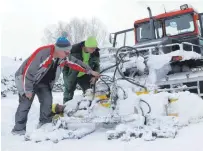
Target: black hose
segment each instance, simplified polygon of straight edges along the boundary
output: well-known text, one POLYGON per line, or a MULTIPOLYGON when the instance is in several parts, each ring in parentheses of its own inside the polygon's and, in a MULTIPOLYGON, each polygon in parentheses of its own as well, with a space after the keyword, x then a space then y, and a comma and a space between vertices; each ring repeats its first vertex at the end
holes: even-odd
POLYGON ((100 72, 100 74, 104 72, 117 66, 119 64, 115 64, 115 65, 110 66, 104 69, 100 72))
MULTIPOLYGON (((147 90, 148 89, 144 86, 134 82, 125 77, 125 75, 120 71, 120 67, 119 69, 117 65, 116 71, 115 69, 114 75, 115 77, 115 72, 118 70, 119 73, 123 79, 129 82, 130 82, 130 83, 143 88, 147 90)), ((120 51, 124 48, 128 48, 132 50, 136 50, 137 55, 138 57, 138 53, 136 49, 132 47, 126 46, 119 48, 116 54, 116 60, 120 60, 118 61, 120 62, 117 61, 118 65, 122 62, 120 61, 124 61, 123 58, 128 54, 125 54, 125 55, 121 57, 121 60, 118 56, 119 52, 120 51)))
POLYGON ((117 88, 119 88, 123 91, 124 97, 125 100, 127 97, 127 95, 125 91, 121 86, 117 86, 117 88))
MULTIPOLYGON (((128 46, 124 46, 120 48, 119 48, 116 53, 116 64, 106 68, 101 71, 100 73, 102 73, 108 70, 118 66, 120 64, 120 60, 119 62, 117 57, 119 50, 120 52, 123 48, 127 48, 131 49, 136 50, 135 48, 128 46)), ((138 56, 138 53, 137 54, 138 56)), ((123 61, 123 60, 122 59, 122 61, 123 61)), ((124 62, 125 62, 125 61, 124 60, 124 62)))
MULTIPOLYGON (((127 62, 122 59, 127 55, 127 53, 121 57, 121 56, 118 57, 120 51, 124 49, 135 50, 138 57, 138 53, 136 49, 136 48, 131 47, 127 46, 124 46, 122 47, 117 50, 116 57, 116 64, 104 69, 105 70, 103 70, 99 73, 102 73, 112 68, 116 67, 115 71, 114 72, 112 81, 109 82, 113 82, 111 83, 115 82, 115 76, 117 71, 117 69, 122 78, 123 79, 129 82, 130 82, 130 83, 143 88, 146 89, 148 89, 145 86, 141 85, 130 80, 128 79, 130 78, 126 78, 122 72, 120 71, 119 66, 121 63, 122 62, 127 62)), ((93 98, 94 100, 96 90, 95 89, 95 84, 97 83, 94 83, 93 88, 93 98)), ((108 84, 103 80, 100 81, 103 81, 108 87, 109 93, 110 95, 110 88, 108 84)), ((105 76, 108 77, 110 76, 105 76)))
MULTIPOLYGON (((119 66, 121 62, 126 62, 122 59, 127 55, 127 53, 122 56, 117 57, 119 56, 117 55, 121 55, 119 53, 123 48, 127 48, 134 49, 133 47, 125 46, 122 47, 117 50, 116 57, 116 69, 115 69, 113 77, 113 82, 115 80, 115 76, 118 69, 119 71, 119 66), (120 57, 120 58, 119 59, 119 57, 120 57)), ((122 76, 122 75, 121 74, 121 76, 122 76)))
MULTIPOLYGON (((109 67, 101 71, 100 73, 102 73, 112 68, 116 67, 116 68, 113 75, 112 81, 110 80, 108 80, 112 83, 114 83, 116 81, 116 77, 115 79, 117 69, 122 78, 121 79, 128 81, 130 83, 143 88, 146 90, 148 89, 145 86, 141 85, 140 84, 133 81, 133 79, 127 78, 125 76, 120 70, 119 65, 122 63, 126 62, 126 61, 122 59, 127 55, 127 53, 122 56, 120 56, 119 52, 124 49, 128 49, 132 51, 133 50, 135 50, 138 57, 138 50, 137 52, 136 48, 131 47, 127 46, 122 46, 124 47, 119 48, 116 53, 116 64, 109 67)), ((102 82, 107 85, 108 89, 109 95, 111 94, 110 89, 110 87, 106 81, 101 78, 100 78, 102 82)), ((93 99, 95 96, 95 92, 96 92, 95 88, 96 82, 93 86, 93 99)), ((148 105, 149 109, 148 113, 152 112, 151 111, 151 108, 148 103, 143 100, 141 101, 145 103, 148 105)), ((120 87, 123 91, 124 92, 125 92, 124 90, 120 87)), ((109 76, 105 76, 108 77, 109 79, 109 76)), ((141 111, 143 112, 143 110, 141 111)), ((141 113, 143 114, 145 113, 141 113)), ((110 78, 111 80, 111 77, 110 78)))
MULTIPOLYGON (((147 114, 151 113, 151 106, 149 105, 150 104, 145 101, 141 99, 140 101, 146 104, 147 104, 147 105, 149 109, 147 113, 147 114)), ((143 116, 145 116, 144 114, 143 116)))
POLYGON ((103 82, 104 82, 104 85, 105 83, 108 88, 108 96, 110 96, 111 92, 110 91, 110 87, 106 82, 106 81, 101 78, 100 80, 103 82))
MULTIPOLYGON (((114 82, 112 78, 113 77, 111 77, 107 75, 101 75, 99 76, 103 78, 107 77, 109 79, 105 81, 110 81, 108 82, 113 83, 114 82)), ((101 78, 100 77, 100 79, 101 79, 101 78)))
MULTIPOLYGON (((119 65, 121 63, 117 63, 104 69, 100 72, 100 74, 106 71, 115 67, 119 65)), ((122 61, 125 62, 129 62, 127 61, 122 61)))
MULTIPOLYGON (((147 117, 148 116, 144 115, 144 112, 142 108, 140 106, 140 108, 142 112, 142 116, 146 119, 144 121, 144 125, 148 124, 147 123, 147 117)), ((147 114, 151 113, 151 106, 145 101, 141 99, 140 101, 146 104, 147 104, 147 105, 149 109, 149 112, 148 110, 147 114)))
MULTIPOLYGON (((101 74, 100 79, 108 88, 108 92, 107 97, 110 97, 111 92, 110 91, 110 87, 106 81, 101 78, 102 77, 107 77, 111 79, 111 77, 106 75, 102 75, 101 74)), ((93 84, 93 100, 95 98, 96 90, 96 83, 99 83, 97 82, 93 84)), ((111 83, 114 81, 107 80, 110 81, 111 83)))
POLYGON ((130 83, 143 88, 146 90, 148 89, 144 86, 140 84, 134 82, 130 80, 129 79, 131 78, 126 78, 120 70, 119 68, 118 70, 119 74, 123 77, 121 78, 129 82, 130 83))

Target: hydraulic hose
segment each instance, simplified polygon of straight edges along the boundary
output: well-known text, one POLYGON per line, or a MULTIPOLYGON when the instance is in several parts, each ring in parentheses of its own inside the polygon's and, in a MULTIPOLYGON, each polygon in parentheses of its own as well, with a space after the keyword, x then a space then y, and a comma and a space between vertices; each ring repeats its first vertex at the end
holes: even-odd
POLYGON ((115 75, 115 73, 117 69, 122 78, 130 83, 143 88, 146 90, 148 89, 146 87, 135 82, 131 80, 129 79, 131 78, 126 78, 124 74, 121 72, 119 67, 118 67, 122 60, 124 62, 123 58, 128 54, 125 54, 122 58, 121 56, 121 60, 118 55, 121 50, 125 48, 132 49, 130 50, 135 50, 138 57, 138 53, 136 49, 132 47, 126 46, 119 48, 116 54, 116 60, 119 60, 117 61, 118 63, 117 67, 114 73, 114 77, 115 75))
MULTIPOLYGON (((140 101, 146 104, 148 107, 149 109, 148 111, 147 114, 151 113, 151 106, 149 105, 149 103, 147 103, 147 102, 141 99, 140 101)), ((143 116, 145 116, 144 113, 143 113, 143 116)), ((143 111, 142 111, 143 112, 143 111)))
POLYGON ((151 113, 151 106, 145 101, 141 99, 140 102, 142 102, 146 104, 148 106, 149 110, 147 113, 147 114, 144 114, 144 112, 142 108, 140 106, 140 108, 142 112, 142 116, 145 118, 144 125, 148 124, 147 123, 147 117, 145 116, 150 113, 151 113))
MULTIPOLYGON (((130 51, 135 50, 135 54, 138 56, 139 55, 136 49, 136 48, 131 47, 127 46, 124 46, 122 47, 118 49, 115 58, 116 56, 116 64, 106 68, 101 71, 100 73, 102 73, 106 71, 115 67, 116 67, 115 72, 114 70, 113 78, 109 77, 111 76, 101 75, 100 81, 101 80, 108 88, 108 93, 110 96, 111 92, 110 87, 108 83, 103 79, 102 78, 102 77, 106 77, 105 76, 113 80, 109 80, 110 83, 113 83, 118 80, 125 80, 132 84, 140 87, 145 89, 146 90, 148 89, 144 86, 140 84, 133 81, 133 79, 126 77, 125 76, 122 72, 119 67, 119 64, 120 66, 122 62, 123 63, 128 62, 122 59, 129 53, 124 53, 122 57, 120 54, 119 54, 121 50, 127 49, 125 50, 130 51), (118 79, 115 78, 116 74, 117 70, 120 75, 122 77, 118 79)), ((140 101, 143 102, 149 107, 149 111, 147 113, 148 115, 151 111, 151 108, 149 104, 146 101, 142 100, 140 101)), ((96 82, 93 86, 93 99, 95 96, 95 91, 96 93, 95 86, 96 82)), ((142 115, 145 116, 143 111, 141 107, 142 115)), ((124 90, 120 87, 118 88, 121 88, 123 90, 124 94, 126 94, 124 90)))
MULTIPOLYGON (((120 75, 121 75, 122 79, 128 81, 130 83, 143 88, 146 89, 148 89, 145 86, 141 85, 140 84, 135 82, 131 79, 130 78, 126 78, 124 74, 120 71, 119 65, 122 63, 127 62, 122 59, 127 55, 127 53, 122 56, 123 57, 119 56, 119 52, 124 49, 128 50, 127 49, 129 50, 127 51, 131 50, 129 51, 135 50, 136 52, 137 57, 138 55, 138 53, 136 49, 132 47, 128 46, 124 46, 120 48, 119 48, 116 53, 116 64, 106 68, 101 71, 100 73, 102 73, 106 71, 115 67, 116 67, 116 68, 114 72, 113 77, 111 82, 115 82, 116 71, 117 73, 117 70, 120 75)), ((96 92, 95 88, 95 84, 97 83, 93 84, 93 99, 95 96, 95 92, 96 92)), ((104 80, 100 80, 102 81, 107 85, 110 92, 109 85, 105 82, 104 81, 104 80)))

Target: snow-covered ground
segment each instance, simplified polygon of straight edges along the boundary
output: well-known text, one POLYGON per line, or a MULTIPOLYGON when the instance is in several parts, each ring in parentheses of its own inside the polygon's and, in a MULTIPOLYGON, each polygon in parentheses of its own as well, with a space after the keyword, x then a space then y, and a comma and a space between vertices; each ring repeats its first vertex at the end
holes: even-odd
MULTIPOLYGON (((175 139, 169 138, 166 139, 162 138, 157 139, 154 141, 145 141, 141 138, 133 139, 127 142, 126 141, 116 140, 107 140, 107 134, 106 132, 110 129, 100 128, 93 133, 79 140, 76 139, 72 140, 68 140, 68 139, 61 141, 57 144, 55 144, 50 141, 44 141, 39 143, 35 143, 31 141, 28 142, 24 141, 24 136, 14 136, 10 133, 14 125, 15 115, 16 110, 18 105, 18 96, 14 95, 10 92, 7 92, 7 97, 1 99, 1 111, 2 115, 1 122, 2 151, 18 151, 27 150, 31 151, 38 150, 48 151, 57 150, 63 151, 69 150, 73 151, 86 150, 91 151, 100 150, 104 151, 113 150, 119 151, 128 150, 151 151, 151 150, 158 151, 183 151, 181 150, 188 151, 194 150, 197 151, 203 151, 203 146, 201 143, 203 136, 203 123, 202 119, 203 115, 203 100, 196 95, 188 92, 184 92, 173 94, 165 93, 161 93, 155 94, 151 93, 146 95, 137 96, 134 91, 135 89, 133 85, 123 81, 117 83, 127 92, 128 98, 124 100, 120 99, 119 106, 119 114, 125 115, 134 113, 134 107, 138 102, 141 98, 142 99, 149 103, 152 109, 151 114, 154 116, 166 116, 165 107, 168 103, 168 99, 179 99, 173 103, 175 111, 178 115, 179 125, 182 126, 187 126, 179 129, 177 135, 175 139)), ((36 96, 28 116, 27 131, 28 133, 32 132, 36 127, 38 123, 39 115, 39 102, 36 96)), ((8 64, 8 59, 2 62, 2 72, 1 79, 13 75, 19 65, 16 61, 8 64)), ((53 92, 53 101, 61 104, 63 95, 62 92, 53 92)), ((98 110, 103 107, 95 109, 98 115, 103 114, 104 110, 98 110)), ((81 95, 81 91, 77 91, 75 98, 79 97, 81 95)), ((118 94, 122 98, 122 92, 118 94)), ((146 106, 143 107, 144 111, 146 106)))
MULTIPOLYGON (((25 142, 23 136, 13 136, 10 132, 13 127, 14 121, 14 116, 18 103, 18 99, 16 95, 10 95, 6 98, 2 98, 1 105, 2 120, 1 121, 1 131, 2 145, 1 147, 2 151, 20 151, 25 150, 34 151, 38 150, 49 151, 56 150, 65 151, 69 150, 74 151, 88 150, 89 151, 110 151, 114 150, 118 151, 122 151, 126 150, 131 151, 131 150, 148 151, 154 150, 155 151, 183 151, 181 150, 188 151, 192 150, 197 151, 202 151, 203 147, 202 145, 203 133, 203 122, 194 124, 190 124, 190 125, 181 129, 175 139, 158 139, 154 141, 147 142, 142 139, 133 139, 129 142, 123 142, 119 140, 112 140, 110 141, 106 139, 105 129, 100 129, 88 136, 87 136, 80 140, 68 140, 60 141, 57 145, 49 141, 37 143, 29 142, 25 142)), ((32 131, 38 123, 39 113, 39 105, 38 101, 36 97, 32 105, 29 115, 28 125, 27 130, 32 131)), ((54 101, 60 102, 62 99, 62 93, 54 93, 54 101)))

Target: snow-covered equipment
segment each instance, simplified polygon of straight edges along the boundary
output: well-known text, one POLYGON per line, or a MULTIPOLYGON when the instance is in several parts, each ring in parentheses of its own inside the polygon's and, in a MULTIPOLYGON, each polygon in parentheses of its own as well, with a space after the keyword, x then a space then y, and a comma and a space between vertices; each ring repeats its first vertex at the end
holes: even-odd
MULTIPOLYGON (((54 127, 53 134, 62 133, 61 138, 54 139, 53 143, 65 139, 78 139, 83 137, 92 133, 101 127, 112 128, 107 133, 107 139, 120 139, 127 142, 133 138, 142 138, 147 141, 159 138, 175 138, 179 128, 199 119, 203 119, 202 106, 202 100, 194 94, 187 92, 187 90, 197 93, 201 98, 203 94, 203 13, 197 13, 194 9, 185 5, 178 10, 158 15, 153 17, 149 7, 149 18, 147 18, 135 21, 133 28, 114 33, 114 39, 110 38, 110 42, 112 42, 114 47, 118 48, 115 54, 110 56, 114 57, 115 64, 106 68, 101 72, 102 76, 92 89, 86 91, 85 95, 75 99, 76 105, 72 108, 68 104, 64 110, 64 116, 58 118, 53 121, 54 127), (131 30, 133 33, 132 46, 125 46, 130 43, 128 36, 131 30), (178 96, 173 96, 169 92, 174 92, 178 96), (195 105, 195 110, 191 110, 191 105, 195 105), (123 112, 123 108, 130 111, 127 113, 123 112), (109 70, 113 71, 113 73, 105 72, 109 70)), ((52 140, 50 136, 45 136, 43 140, 52 140)), ((27 135, 27 140, 32 140, 31 135, 27 135)))
POLYGON ((133 47, 134 49, 125 47, 125 49, 118 49, 119 53, 122 54, 128 53, 130 63, 125 64, 122 71, 127 77, 133 77, 139 80, 142 84, 147 83, 151 83, 156 85, 160 91, 175 92, 187 90, 191 92, 196 93, 203 98, 203 13, 199 13, 189 5, 186 4, 181 6, 179 10, 176 10, 167 12, 153 16, 150 8, 148 6, 149 18, 140 19, 134 22, 134 27, 129 29, 113 33, 109 37, 113 47, 119 48, 127 45, 133 47), (143 60, 137 58, 142 56, 143 60), (144 79, 146 74, 148 79, 144 79))

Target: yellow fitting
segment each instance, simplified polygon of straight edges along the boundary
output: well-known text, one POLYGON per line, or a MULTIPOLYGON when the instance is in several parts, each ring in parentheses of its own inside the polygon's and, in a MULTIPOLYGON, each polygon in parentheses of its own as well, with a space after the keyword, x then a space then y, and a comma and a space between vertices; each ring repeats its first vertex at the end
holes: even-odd
POLYGON ((170 113, 172 114, 168 114, 168 116, 173 116, 178 117, 180 115, 177 113, 170 113))
POLYGON ((137 95, 148 94, 149 94, 149 91, 140 91, 136 92, 137 95))
POLYGON ((110 108, 111 104, 108 102, 100 102, 100 105, 107 108, 110 108))
POLYGON ((97 95, 96 97, 101 100, 107 100, 108 99, 107 95, 97 95))
POLYGON ((52 104, 52 113, 56 113, 56 105, 58 104, 52 104))
POLYGON ((169 99, 169 101, 170 103, 178 101, 178 99, 169 99))

